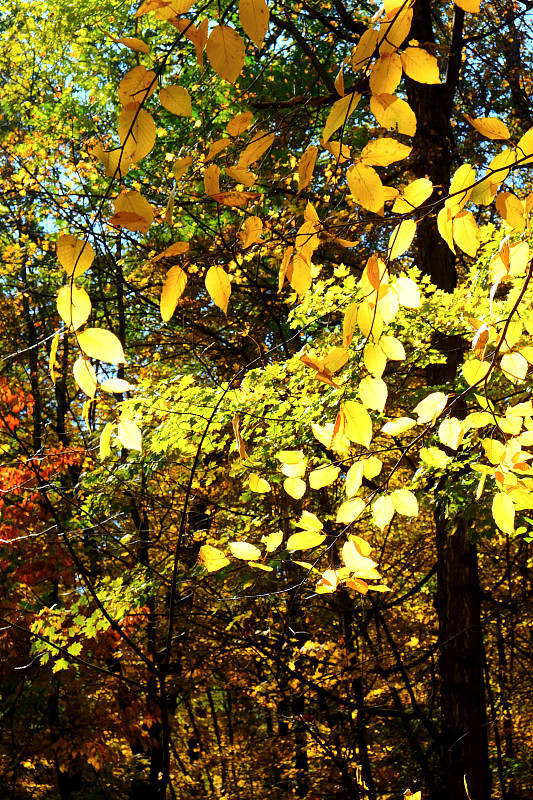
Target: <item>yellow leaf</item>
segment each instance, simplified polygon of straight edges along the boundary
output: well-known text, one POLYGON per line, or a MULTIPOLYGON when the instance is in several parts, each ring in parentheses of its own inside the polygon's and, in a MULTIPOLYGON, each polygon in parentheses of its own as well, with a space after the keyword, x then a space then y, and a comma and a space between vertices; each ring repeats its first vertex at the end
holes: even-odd
POLYGON ((386 383, 380 378, 365 377, 359 384, 359 396, 363 404, 368 408, 374 409, 380 412, 384 411, 388 392, 386 383))
POLYGON ((162 259, 171 257, 175 255, 179 255, 184 253, 188 251, 189 247, 189 242, 177 241, 179 242, 175 242, 151 260, 155 263, 162 259))
POLYGON ((208 572, 215 572, 221 569, 230 563, 229 559, 224 554, 221 550, 210 545, 204 545, 200 548, 199 555, 199 559, 208 572))
POLYGON ((118 437, 125 448, 137 450, 141 451, 142 443, 142 434, 140 429, 136 423, 133 420, 126 416, 121 416, 117 429, 118 437))
POLYGON ((236 116, 229 121, 226 126, 226 129, 230 136, 235 137, 239 136, 249 128, 253 121, 253 114, 251 111, 247 111, 236 116))
POLYGON ((345 486, 347 497, 352 497, 356 495, 362 484, 364 472, 364 465, 362 461, 358 461, 349 468, 346 477, 346 486, 345 486))
POLYGON ((413 148, 388 137, 383 137, 367 143, 361 152, 361 163, 376 166, 387 166, 394 162, 402 160, 408 157, 413 148))
POLYGON ((397 258, 408 250, 414 238, 416 231, 416 222, 412 219, 408 219, 402 221, 393 231, 389 239, 389 261, 397 258))
POLYGON ((190 95, 185 88, 177 85, 167 87, 163 87, 160 91, 160 100, 162 104, 167 110, 176 115, 183 116, 192 116, 192 107, 190 95))
POLYGON ((75 278, 83 274, 91 265, 94 259, 94 251, 90 244, 79 239, 69 234, 60 234, 57 241, 57 254, 58 260, 68 276, 75 278))
POLYGON ((439 67, 437 59, 423 48, 410 46, 405 49, 401 55, 401 64, 406 75, 416 82, 427 84, 441 84, 440 77, 439 67))
POLYGON ((120 104, 125 107, 133 103, 140 105, 153 93, 157 85, 157 78, 156 73, 151 70, 147 70, 144 66, 136 66, 125 75, 120 82, 118 88, 118 96, 120 104))
POLYGON ((375 341, 379 339, 383 330, 383 319, 379 311, 374 305, 367 302, 364 302, 359 305, 357 312, 357 325, 366 338, 372 336, 375 341))
POLYGON ((417 424, 415 420, 407 417, 400 417, 387 423, 382 427, 381 432, 387 435, 394 436, 400 435, 409 430, 417 424))
POLYGON ((334 592, 338 584, 338 577, 335 570, 328 569, 323 572, 321 577, 317 583, 315 590, 317 594, 328 593, 334 592))
POLYGON ((462 372, 465 379, 470 386, 472 386, 486 377, 490 370, 491 365, 489 363, 473 359, 464 363, 462 367, 462 372))
POLYGON ((487 138, 493 140, 510 140, 510 133, 507 127, 502 121, 495 117, 473 118, 466 115, 466 118, 477 131, 487 138))
POLYGON ((469 164, 463 164, 455 171, 449 190, 449 196, 445 201, 445 206, 449 211, 453 218, 462 208, 469 199, 473 186, 476 180, 476 176, 474 168, 469 164))
POLYGON ((421 448, 420 453, 421 460, 429 466, 439 469, 445 469, 449 459, 443 451, 435 447, 428 448, 421 448))
POLYGON ((220 167, 215 164, 209 164, 204 171, 204 187, 206 194, 213 196, 220 193, 220 187, 219 183, 220 173, 220 167))
POLYGON ((417 422, 418 424, 431 423, 433 424, 442 411, 445 409, 448 399, 448 395, 441 392, 436 392, 430 394, 417 404, 413 411, 418 417, 417 422))
POLYGON ((460 420, 454 417, 450 417, 442 421, 438 429, 438 435, 442 443, 452 449, 457 450, 461 443, 464 435, 464 432, 460 420))
POLYGON ((132 190, 124 190, 115 200, 114 204, 115 214, 109 220, 111 225, 123 227, 132 231, 137 231, 143 233, 147 232, 153 220, 153 212, 150 203, 139 192, 132 190))
POLYGON ((133 162, 137 162, 146 156, 153 149, 156 139, 156 127, 152 116, 136 103, 131 103, 123 108, 120 114, 118 122, 118 131, 121 144, 125 153, 131 158, 133 162))
POLYGON ((106 380, 101 383, 100 388, 104 391, 110 393, 114 393, 118 394, 135 389, 135 386, 131 384, 127 381, 123 379, 117 378, 112 378, 106 380))
POLYGON ((380 344, 367 343, 364 349, 363 356, 365 366, 372 376, 380 378, 385 370, 387 358, 380 344))
POLYGON ((287 266, 286 273, 287 279, 294 290, 299 296, 303 296, 311 287, 312 283, 312 278, 311 267, 307 260, 296 254, 291 263, 287 266))
POLYGON ((330 139, 332 135, 339 127, 344 126, 348 118, 355 110, 360 99, 361 95, 350 93, 341 98, 332 105, 322 136, 322 140, 326 142, 330 139))
POLYGON ((309 481, 311 488, 316 490, 332 484, 337 479, 340 472, 340 467, 329 464, 324 464, 311 471, 309 475, 309 481))
POLYGON ((515 195, 507 191, 505 191, 498 194, 496 198, 495 205, 502 218, 516 231, 521 232, 525 229, 526 221, 524 204, 515 195))
POLYGON ((304 495, 306 490, 306 486, 305 482, 298 477, 289 477, 285 479, 283 485, 285 490, 289 495, 295 499, 300 499, 304 495))
POLYGON ((187 13, 197 0, 167 0, 162 3, 160 7, 155 10, 155 16, 159 19, 168 19, 176 15, 179 15, 187 13))
POLYGON ((378 528, 383 529, 390 523, 395 511, 393 502, 390 495, 385 495, 376 499, 372 507, 372 515, 374 523, 378 528))
POLYGON ((259 559, 261 556, 261 552, 255 545, 243 541, 229 542, 229 548, 233 556, 241 560, 252 561, 259 559))
POLYGON ((173 164, 172 169, 172 173, 176 180, 180 180, 188 169, 193 163, 193 159, 190 155, 186 157, 181 159, 176 160, 173 164))
POLYGON ((351 303, 344 312, 343 323, 343 344, 345 348, 350 347, 357 322, 358 309, 359 305, 356 303, 351 303))
POLYGON ((403 344, 396 338, 392 336, 381 336, 379 343, 381 348, 389 360, 404 360, 406 356, 403 344))
POLYGON ((312 145, 305 150, 300 160, 298 170, 298 188, 300 192, 311 183, 312 178, 318 153, 318 149, 316 146, 312 145))
POLYGON ((410 136, 414 136, 416 132, 416 117, 413 111, 407 102, 391 94, 384 93, 380 95, 372 95, 370 102, 370 108, 379 125, 385 128, 395 130, 396 132, 410 136))
POLYGON ((187 276, 183 269, 179 266, 175 265, 167 272, 163 286, 160 301, 160 308, 162 320, 165 322, 169 321, 172 317, 176 308, 177 304, 185 289, 187 281, 187 276))
POLYGON ((392 208, 393 213, 409 213, 424 203, 431 195, 433 191, 433 184, 428 178, 421 178, 413 181, 404 189, 400 198, 396 199, 392 208))
POLYGON ((99 449, 99 456, 100 460, 103 460, 111 454, 111 447, 110 445, 112 432, 114 427, 112 423, 108 422, 104 427, 101 434, 100 438, 99 449))
POLYGON ((239 19, 244 30, 248 36, 258 48, 261 48, 269 26, 269 10, 264 0, 239 0, 239 19))
POLYGON ((249 475, 249 484, 251 491, 258 493, 266 493, 271 490, 271 486, 268 481, 254 473, 249 475))
POLYGON ((393 287, 398 297, 399 303, 403 306, 411 308, 419 308, 421 304, 420 297, 420 290, 416 283, 411 279, 407 277, 401 276, 397 280, 393 287))
POLYGON ((57 298, 57 306, 60 317, 71 330, 76 330, 86 322, 91 312, 91 302, 88 294, 84 289, 73 284, 69 284, 60 288, 57 298))
POLYGON ((405 516, 418 516, 419 510, 416 496, 409 490, 404 489, 400 489, 392 492, 390 496, 395 510, 398 513, 405 516))
POLYGON ((454 216, 452 229, 453 231, 453 238, 458 247, 470 256, 474 257, 480 245, 480 233, 476 222, 472 214, 469 211, 463 210, 454 216))
POLYGON ((512 383, 517 384, 522 383, 526 376, 528 369, 528 361, 519 353, 505 354, 501 360, 501 368, 504 374, 512 383))
POLYGON ((261 240, 261 236, 263 231, 263 221, 257 216, 250 216, 245 219, 242 232, 239 235, 243 248, 247 248, 261 240))
POLYGON ((296 526, 301 528, 307 531, 319 531, 323 530, 323 525, 321 521, 313 514, 307 511, 303 511, 299 521, 295 523, 296 526))
POLYGON ((449 208, 443 207, 439 212, 437 216, 437 225, 439 233, 442 238, 448 245, 455 255, 455 249, 453 239, 453 224, 451 212, 449 208))
POLYGON ((341 409, 345 418, 345 434, 352 442, 363 445, 368 448, 370 445, 372 437, 372 420, 366 408, 360 403, 356 401, 347 401, 341 404, 341 409))
POLYGON ((283 534, 280 530, 272 533, 267 536, 263 536, 261 540, 265 545, 267 552, 274 552, 279 546, 283 540, 283 534))
POLYGON ((496 186, 500 185, 508 176, 510 172, 510 168, 516 163, 516 151, 510 148, 506 148, 494 157, 487 168, 489 182, 496 186))
POLYGON ((50 351, 49 360, 49 369, 52 381, 55 386, 56 380, 56 374, 55 370, 56 358, 59 345, 59 333, 56 333, 53 338, 50 351))
MULTIPOLYGON (((480 0, 454 0, 455 5, 470 13, 479 13, 480 9, 480 0)), ((415 797, 414 797, 413 800, 420 800, 415 797)))
POLYGON ((384 21, 380 23, 379 34, 379 47, 380 53, 387 53, 397 50, 402 44, 408 35, 410 30, 413 14, 413 9, 407 7, 408 3, 398 2, 396 7, 388 10, 384 21))
POLYGON ((361 36, 352 54, 352 62, 354 70, 356 71, 365 65, 365 64, 373 55, 378 43, 378 31, 372 28, 368 28, 361 36))
POLYGON ((399 84, 402 76, 402 67, 400 58, 396 52, 382 54, 374 64, 370 73, 369 80, 369 84, 371 92, 378 95, 385 93, 392 95, 399 84))
POLYGON ((502 532, 511 534, 514 530, 515 508, 513 502, 509 496, 502 492, 500 492, 494 496, 492 507, 492 514, 497 526, 502 532))
POLYGON ((364 475, 368 480, 371 480, 378 475, 381 471, 383 466, 383 462, 378 458, 374 456, 371 456, 362 460, 363 465, 364 475))
POLYGON ((80 347, 89 357, 109 363, 117 364, 126 362, 121 342, 116 335, 109 331, 101 328, 89 328, 77 334, 77 340, 80 347))
POLYGON ((337 523, 349 524, 356 520, 364 512, 366 505, 365 501, 361 497, 356 497, 342 504, 338 510, 336 518, 337 523))
POLYGON ((206 288, 214 303, 226 314, 231 291, 231 285, 229 277, 223 268, 219 266, 213 266, 208 271, 206 275, 205 282, 206 288))
POLYGON ((122 44, 126 46, 130 49, 136 52, 148 53, 150 50, 149 46, 141 40, 135 37, 123 37, 116 40, 116 44, 122 44))
POLYGON ((230 83, 234 84, 239 76, 244 66, 246 48, 243 40, 234 29, 226 25, 217 25, 210 34, 206 44, 206 55, 212 67, 219 76, 230 83))
POLYGON ((105 151, 101 146, 96 145, 91 152, 104 166, 104 176, 122 179, 128 171, 133 163, 131 157, 125 153, 122 148, 109 151, 105 151))
POLYGON ((382 215, 385 201, 384 196, 383 186, 380 178, 376 171, 371 167, 360 162, 351 166, 347 172, 347 180, 349 188, 354 198, 355 202, 367 209, 382 215))
POLYGON ((259 131, 254 136, 250 142, 240 155, 237 166, 242 169, 247 168, 261 157, 272 144, 276 137, 275 133, 267 133, 263 131, 259 131))
POLYGON ((502 443, 493 439, 487 438, 483 440, 482 444, 488 459, 493 465, 498 465, 503 459, 505 455, 505 448, 502 443))
POLYGON ((74 362, 73 371, 75 381, 85 394, 92 398, 95 396, 97 385, 97 379, 95 371, 91 363, 81 356, 74 362))
POLYGON ((533 126, 522 136, 517 145, 516 154, 518 159, 522 165, 533 163, 533 145, 533 126))
POLYGON ((290 536, 286 544, 287 549, 292 551, 299 550, 305 550, 313 548, 320 545, 325 541, 326 537, 324 534, 318 531, 308 530, 300 531, 290 536))

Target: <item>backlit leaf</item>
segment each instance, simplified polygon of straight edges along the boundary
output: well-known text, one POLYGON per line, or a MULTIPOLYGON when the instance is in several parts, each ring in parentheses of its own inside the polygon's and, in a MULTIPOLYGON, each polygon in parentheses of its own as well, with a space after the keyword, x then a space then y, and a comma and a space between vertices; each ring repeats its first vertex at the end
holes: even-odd
POLYGON ((382 427, 381 432, 387 435, 394 436, 400 435, 409 430, 417 424, 415 420, 407 417, 402 417, 395 419, 388 422, 382 427))
POLYGON ((464 435, 464 431, 461 424, 460 420, 454 417, 450 417, 443 420, 440 424, 438 430, 438 435, 442 443, 453 450, 457 450, 461 443, 464 435))
POLYGON ((344 414, 345 420, 345 433, 352 442, 363 445, 368 448, 370 445, 372 437, 372 421, 370 415, 367 410, 361 403, 354 401, 346 401, 341 404, 341 409, 344 414))
POLYGON ((275 133, 268 133, 263 131, 259 131, 254 136, 250 142, 240 154, 237 166, 242 169, 246 169, 252 164, 260 159, 261 157, 272 144, 276 137, 275 133))
POLYGON ((267 480, 261 477, 254 473, 249 475, 249 484, 251 491, 258 493, 266 493, 271 490, 271 486, 267 480))
POLYGON ((366 504, 364 500, 360 497, 356 497, 343 503, 338 510, 336 518, 336 521, 343 524, 349 524, 358 519, 365 510, 366 504))
POLYGON ((369 78, 369 84, 371 92, 378 95, 384 93, 391 94, 395 91, 401 80, 402 74, 402 67, 399 55, 395 52, 382 54, 373 65, 369 78))
POLYGON ((517 384, 522 383, 526 376, 528 369, 528 362, 524 356, 517 352, 503 355, 501 362, 501 368, 504 374, 512 383, 517 384))
POLYGON ((247 111, 237 115, 228 122, 226 126, 226 129, 230 136, 235 137, 239 136, 249 128, 253 121, 253 112, 247 111))
POLYGON ((205 282, 206 288, 214 303, 226 314, 231 291, 231 283, 228 275, 225 271, 223 267, 217 266, 213 266, 208 271, 206 275, 205 282))
POLYGON ((511 135, 507 127, 502 121, 495 117, 472 118, 466 115, 467 119, 474 128, 485 137, 492 140, 509 140, 511 135))
POLYGON ((337 479, 340 472, 340 467, 329 464, 325 464, 313 470, 309 474, 309 481, 311 488, 316 490, 332 484, 337 479))
POLYGON ((118 88, 118 97, 121 105, 125 107, 133 103, 140 105, 153 93, 157 85, 157 78, 156 73, 151 70, 147 70, 144 66, 136 66, 125 75, 120 82, 118 88))
POLYGON ((441 392, 436 392, 430 394, 417 404, 413 411, 418 416, 417 424, 434 423, 436 419, 445 408, 448 400, 448 395, 441 392))
POLYGON ((494 497, 492 505, 492 514, 497 526, 502 532, 511 534, 514 530, 515 508, 513 502, 509 496, 503 492, 499 492, 494 497))
POLYGON ((269 10, 264 0, 239 0, 239 19, 244 30, 257 47, 261 48, 269 26, 269 10))
POLYGON ((399 489, 392 492, 390 496, 395 510, 398 513, 405 516, 418 516, 419 510, 416 496, 409 490, 404 489, 399 489))
POLYGON ((117 427, 117 434, 124 447, 128 449, 141 450, 142 446, 142 433, 136 422, 126 416, 122 416, 117 427))
POLYGON ((106 329, 98 328, 89 328, 77 334, 77 340, 80 347, 89 357, 109 363, 117 364, 126 362, 121 342, 116 335, 106 329))
POLYGON ((172 113, 179 116, 192 116, 192 108, 191 99, 188 91, 183 87, 176 85, 164 87, 160 90, 160 101, 165 108, 172 113))
POLYGON ((423 204, 431 195, 433 191, 433 184, 428 178, 421 178, 413 181, 402 191, 402 196, 396 199, 392 208, 393 213, 409 213, 423 204))
POLYGON ((463 209, 453 218, 453 238, 458 247, 469 255, 474 257, 480 245, 480 232, 474 217, 470 212, 463 209))
POLYGON ((360 99, 361 95, 349 93, 334 103, 332 106, 322 134, 322 141, 327 142, 338 128, 345 125, 348 118, 355 110, 360 99))
POLYGON ((383 185, 379 176, 375 170, 371 167, 359 162, 351 166, 347 172, 347 180, 349 188, 356 202, 371 211, 381 214, 383 213, 384 199, 383 185))
POLYGON ((69 277, 76 278, 83 274, 91 265, 94 259, 94 251, 90 244, 69 234, 60 234, 57 241, 57 255, 59 262, 69 277))
POLYGON ((299 550, 305 550, 313 548, 320 545, 325 541, 326 537, 324 534, 318 531, 308 530, 305 530, 292 534, 289 538, 286 545, 287 549, 292 551, 299 550))
POLYGON ((373 504, 372 509, 372 517, 374 522, 378 528, 383 529, 389 524, 395 512, 394 504, 390 495, 383 495, 385 496, 378 497, 373 504))
POLYGON ((389 241, 389 259, 393 260, 407 251, 411 245, 416 232, 416 221, 412 219, 403 220, 392 232, 389 241))
POLYGON ((312 178, 318 153, 318 149, 316 146, 312 145, 305 150, 300 160, 298 168, 298 186, 300 192, 311 183, 312 178))
POLYGON ((297 477, 289 477, 285 479, 283 485, 284 489, 289 495, 295 499, 300 499, 305 494, 306 488, 306 484, 301 478, 297 477))
POLYGON ((68 284, 60 288, 57 298, 57 303, 58 313, 67 326, 73 330, 77 329, 86 322, 91 312, 91 302, 88 294, 84 289, 73 284, 68 284))
POLYGON ((385 406, 388 392, 386 383, 380 378, 366 377, 359 383, 359 397, 362 403, 367 407, 382 412, 385 406))
POLYGON ((100 438, 99 447, 99 456, 100 460, 103 460, 111 454, 111 448, 110 443, 114 425, 113 423, 108 422, 104 427, 101 434, 100 438))
POLYGON ((248 561, 258 560, 261 556, 261 552, 257 547, 250 543, 242 541, 229 542, 229 548, 233 556, 238 559, 248 561))
POLYGON ((408 77, 415 81, 426 84, 437 84, 441 83, 438 62, 436 58, 423 48, 410 46, 405 49, 401 55, 401 63, 404 71, 408 77))
POLYGON ((83 392, 91 398, 95 396, 97 385, 97 378, 94 368, 88 360, 80 356, 74 364, 73 369, 74 379, 83 392))
POLYGON ((117 378, 112 378, 104 381, 100 384, 100 388, 104 391, 117 394, 121 393, 135 389, 135 386, 123 379, 117 378))
POLYGON ((178 302, 185 289, 187 281, 187 275, 180 266, 176 265, 167 272, 163 286, 160 301, 160 308, 162 320, 166 322, 172 318, 178 302))
POLYGON ((225 555, 221 550, 210 545, 204 545, 200 548, 199 555, 199 559, 208 572, 215 572, 221 569, 230 563, 229 559, 225 555))
POLYGON ((410 136, 414 136, 416 132, 416 118, 415 114, 407 102, 391 94, 384 93, 379 95, 372 95, 370 102, 370 108, 379 125, 385 128, 395 130, 396 132, 410 136))
POLYGON ((394 162, 402 160, 408 157, 413 148, 388 137, 383 137, 367 143, 361 152, 361 159, 362 163, 375 166, 387 166, 394 162))
POLYGON ((146 233, 153 221, 153 211, 150 204, 139 192, 132 190, 124 190, 115 200, 114 204, 115 214, 109 220, 110 224, 142 233, 146 233))
POLYGON ((234 84, 242 71, 245 61, 245 54, 246 50, 244 42, 235 29, 228 26, 219 24, 211 32, 206 44, 206 55, 212 67, 219 76, 230 83, 234 84))

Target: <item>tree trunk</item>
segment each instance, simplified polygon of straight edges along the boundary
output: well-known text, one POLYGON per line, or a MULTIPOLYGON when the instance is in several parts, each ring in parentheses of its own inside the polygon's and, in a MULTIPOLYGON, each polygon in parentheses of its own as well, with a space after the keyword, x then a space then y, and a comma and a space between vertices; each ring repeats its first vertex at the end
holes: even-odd
POLYGON ((439 585, 436 603, 439 621, 441 694, 444 755, 447 781, 447 795, 450 800, 467 800, 465 780, 471 797, 477 800, 488 800, 491 794, 488 755, 487 722, 483 673, 483 642, 480 618, 480 593, 476 547, 462 517, 449 524, 441 515, 437 515, 436 522, 439 585))

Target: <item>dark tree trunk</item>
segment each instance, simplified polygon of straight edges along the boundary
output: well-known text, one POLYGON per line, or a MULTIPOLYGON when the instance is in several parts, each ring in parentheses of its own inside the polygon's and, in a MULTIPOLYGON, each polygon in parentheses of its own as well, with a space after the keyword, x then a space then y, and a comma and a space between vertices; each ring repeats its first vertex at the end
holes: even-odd
MULTIPOLYGON (((439 625, 442 729, 443 741, 443 771, 446 777, 444 796, 451 800, 466 800, 465 778, 471 797, 477 800, 490 800, 490 784, 484 680, 483 643, 480 614, 480 593, 476 546, 467 529, 463 518, 448 520, 440 511, 436 516, 438 593, 437 602, 439 625)), ((460 77, 464 12, 456 6, 443 84, 432 86, 407 80, 408 100, 417 118, 417 130, 413 143, 414 171, 417 177, 428 177, 435 187, 430 202, 438 202, 448 192, 454 160, 454 145, 451 124, 454 97, 460 77)), ((424 215, 418 225, 417 240, 417 264, 439 289, 450 292, 456 287, 457 277, 454 255, 439 235, 434 215, 424 215)), ((433 346, 446 355, 446 363, 434 368, 428 375, 428 383, 447 385, 453 391, 457 371, 462 359, 462 345, 444 329, 438 333, 433 346)), ((416 0, 410 37, 431 48, 435 41, 430 0, 416 0)))
POLYGON ((488 800, 491 794, 488 750, 486 705, 483 675, 483 642, 480 618, 480 593, 476 547, 462 517, 450 525, 441 515, 437 515, 436 523, 438 562, 438 592, 436 602, 439 621, 440 666, 444 756, 447 782, 447 796, 452 800, 466 800, 465 779, 471 796, 477 800, 488 800))

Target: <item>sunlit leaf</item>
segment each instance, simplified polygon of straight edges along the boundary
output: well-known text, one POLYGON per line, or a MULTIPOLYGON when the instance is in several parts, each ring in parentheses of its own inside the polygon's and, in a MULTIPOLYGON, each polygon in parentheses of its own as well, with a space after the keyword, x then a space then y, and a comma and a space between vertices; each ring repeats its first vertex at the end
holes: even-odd
POLYGON ((77 334, 77 340, 80 347, 89 357, 109 363, 117 364, 126 362, 121 342, 116 335, 106 329, 98 328, 89 328, 77 334))
POLYGON ((308 530, 304 530, 293 534, 289 538, 286 545, 287 549, 292 551, 299 550, 305 550, 313 548, 325 542, 326 536, 319 531, 308 530))
POLYGON ((355 110, 362 95, 349 93, 333 104, 329 114, 321 137, 324 142, 328 141, 336 130, 345 124, 348 118, 355 110))
POLYGON ((372 421, 370 415, 364 405, 356 401, 346 401, 340 405, 345 417, 345 433, 352 442, 363 445, 368 448, 370 445, 372 437, 372 421))
POLYGON ((85 358, 80 356, 74 364, 73 369, 74 379, 83 392, 91 398, 95 396, 97 385, 97 379, 95 371, 91 363, 85 358))
POLYGON ((269 26, 269 10, 264 0, 239 0, 239 18, 244 31, 257 47, 261 48, 269 26))
POLYGON ((427 84, 438 84, 441 82, 439 68, 437 59, 426 50, 420 47, 408 46, 401 55, 401 64, 406 75, 416 82, 427 84))
POLYGON ((364 500, 360 497, 356 497, 343 503, 338 510, 336 518, 337 523, 349 524, 358 519, 365 510, 366 504, 364 500))
POLYGON ((514 504, 510 497, 503 492, 499 492, 494 497, 492 505, 492 514, 497 526, 502 532, 511 534, 514 530, 515 510, 514 504))
MULTIPOLYGON (((507 127, 502 121, 495 117, 473 118, 466 116, 466 118, 477 131, 487 138, 493 140, 509 140, 511 135, 507 127)), ((471 0, 471 2, 475 2, 477 0, 471 0)))
POLYGON ((225 555, 221 550, 210 545, 204 545, 200 548, 199 555, 199 559, 208 572, 215 572, 221 569, 230 563, 229 559, 225 555))
POLYGON ((392 492, 390 496, 395 510, 398 513, 405 516, 418 516, 419 510, 416 496, 409 490, 404 489, 399 489, 392 492))
POLYGON ((266 493, 271 491, 271 486, 269 482, 265 479, 254 473, 249 475, 249 484, 251 491, 258 493, 266 493))
POLYGON ((184 291, 187 283, 187 276, 183 269, 179 266, 175 265, 167 272, 163 286, 160 301, 160 309, 162 320, 166 322, 172 318, 178 302, 184 291))
POLYGON ((183 87, 176 85, 164 87, 160 90, 160 101, 165 108, 172 113, 179 116, 192 116, 192 108, 191 99, 188 91, 183 87))
POLYGON ((340 467, 329 464, 325 464, 309 472, 309 481, 311 488, 316 490, 330 485, 338 478, 340 471, 340 467))
POLYGON ((73 330, 77 329, 86 322, 91 312, 91 302, 88 294, 84 289, 73 284, 68 284, 60 288, 57 298, 57 303, 58 313, 67 326, 73 330))
POLYGON ((206 44, 206 55, 211 65, 220 77, 234 85, 244 66, 246 49, 244 42, 234 28, 226 25, 219 24, 211 32, 206 44))
POLYGON ((208 271, 206 275, 205 282, 206 288, 214 303, 226 314, 231 291, 231 283, 228 275, 222 266, 213 266, 208 271))
POLYGON ((117 429, 117 434, 124 447, 128 449, 141 450, 142 448, 142 433, 137 423, 128 417, 123 415, 120 419, 117 429))
POLYGON ((372 95, 370 102, 370 108, 379 125, 385 128, 394 130, 398 133, 404 134, 408 136, 415 136, 417 124, 415 114, 407 102, 391 94, 384 93, 379 95, 372 95))
POLYGON ((69 234, 60 234, 57 241, 57 255, 59 262, 69 277, 76 278, 83 274, 91 265, 94 259, 94 251, 90 244, 69 234))
POLYGON ((241 560, 249 561, 258 560, 261 556, 261 552, 257 547, 250 543, 242 541, 229 542, 229 548, 233 556, 241 560))

